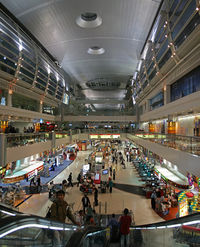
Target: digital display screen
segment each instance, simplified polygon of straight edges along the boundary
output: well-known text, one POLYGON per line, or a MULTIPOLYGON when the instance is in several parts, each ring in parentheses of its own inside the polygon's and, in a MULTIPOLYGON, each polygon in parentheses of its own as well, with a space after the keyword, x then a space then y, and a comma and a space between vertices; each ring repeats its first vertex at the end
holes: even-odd
POLYGON ((104 169, 106 170, 102 170, 102 174, 104 175, 108 174, 108 169, 104 169))

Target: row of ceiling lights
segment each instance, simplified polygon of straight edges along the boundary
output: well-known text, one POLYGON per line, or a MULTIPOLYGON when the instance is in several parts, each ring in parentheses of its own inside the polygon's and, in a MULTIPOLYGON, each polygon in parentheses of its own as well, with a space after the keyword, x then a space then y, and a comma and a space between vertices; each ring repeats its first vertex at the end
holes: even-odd
MULTIPOLYGON (((102 23, 102 19, 98 14, 90 12, 88 12, 81 14, 76 20, 76 24, 81 27, 84 28, 95 28, 101 25, 102 23)), ((93 46, 89 48, 87 52, 92 55, 100 55, 104 53, 105 51, 105 49, 101 47, 97 46, 93 46)))

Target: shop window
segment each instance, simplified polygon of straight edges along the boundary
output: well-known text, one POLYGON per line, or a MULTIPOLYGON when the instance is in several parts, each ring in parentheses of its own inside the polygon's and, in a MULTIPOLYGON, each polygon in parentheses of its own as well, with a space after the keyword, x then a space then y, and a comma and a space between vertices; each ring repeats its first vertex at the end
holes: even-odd
POLYGON ((184 76, 176 82, 171 85, 171 101, 174 101, 178 99, 193 93, 197 91, 200 91, 200 66, 198 67, 186 75, 184 76))
POLYGON ((0 105, 6 105, 7 99, 7 91, 3 89, 0 89, 0 105))
POLYGON ((153 110, 160 107, 164 105, 164 96, 163 92, 161 92, 159 93, 149 100, 150 108, 150 110, 153 110))
POLYGON ((38 101, 27 97, 16 93, 13 93, 12 100, 13 107, 15 107, 19 108, 33 111, 37 111, 38 106, 39 108, 39 103, 38 101))
POLYGON ((57 111, 57 109, 55 107, 46 105, 45 103, 43 106, 43 113, 51 115, 55 115, 57 111))

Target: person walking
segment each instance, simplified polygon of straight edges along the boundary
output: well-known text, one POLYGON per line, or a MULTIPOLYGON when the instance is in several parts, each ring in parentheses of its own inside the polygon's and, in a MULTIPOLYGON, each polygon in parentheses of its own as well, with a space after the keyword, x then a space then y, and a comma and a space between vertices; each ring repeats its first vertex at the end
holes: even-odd
POLYGON ((37 177, 37 192, 40 192, 42 188, 41 183, 41 179, 39 174, 37 177))
POLYGON ((71 171, 68 178, 69 186, 73 187, 72 178, 72 173, 71 171))
POLYGON ((81 182, 81 173, 79 173, 77 179, 78 183, 77 181, 77 187, 79 187, 79 185, 81 182))
POLYGON ((98 206, 98 190, 95 186, 94 193, 94 205, 97 206, 98 206))
POLYGON ((120 217, 119 221, 120 225, 120 232, 121 236, 120 241, 120 246, 123 247, 129 247, 130 243, 130 238, 129 234, 130 232, 130 228, 132 220, 130 215, 127 214, 129 214, 129 210, 126 208, 124 210, 124 215, 120 217))
POLYGON ((113 172, 113 180, 115 180, 116 172, 114 167, 113 172))
POLYGON ((110 171, 110 175, 112 178, 112 167, 111 165, 109 169, 110 171))
POLYGON ((111 236, 110 241, 113 242, 117 242, 119 239, 119 222, 116 220, 115 215, 116 214, 112 214, 112 217, 109 221, 108 226, 109 226, 111 231, 109 232, 111 232, 111 236))
POLYGON ((111 178, 109 178, 109 183, 108 181, 109 189, 110 193, 112 193, 112 191, 113 183, 111 178))
POLYGON ((156 191, 154 190, 151 195, 151 205, 153 210, 155 210, 156 202, 157 194, 156 196, 156 191))
POLYGON ((87 195, 88 194, 84 194, 84 197, 82 197, 82 202, 84 215, 86 213, 86 209, 89 207, 90 203, 90 201, 87 195))

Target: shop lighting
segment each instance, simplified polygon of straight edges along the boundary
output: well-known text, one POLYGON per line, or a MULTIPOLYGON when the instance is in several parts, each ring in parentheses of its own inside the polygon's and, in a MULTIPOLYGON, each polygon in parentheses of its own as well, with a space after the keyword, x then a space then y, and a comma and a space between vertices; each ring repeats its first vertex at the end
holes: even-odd
POLYGON ((167 225, 167 228, 172 228, 179 227, 183 224, 175 224, 171 225, 167 225))
POLYGON ((178 117, 178 120, 182 120, 191 119, 195 117, 194 115, 192 116, 188 116, 178 117))
POLYGON ((148 227, 145 229, 151 230, 156 229, 156 227, 148 227))
POLYGON ((6 60, 6 57, 4 55, 3 59, 6 60))
POLYGON ((200 9, 199 7, 196 7, 196 11, 199 11, 200 9))

